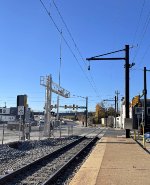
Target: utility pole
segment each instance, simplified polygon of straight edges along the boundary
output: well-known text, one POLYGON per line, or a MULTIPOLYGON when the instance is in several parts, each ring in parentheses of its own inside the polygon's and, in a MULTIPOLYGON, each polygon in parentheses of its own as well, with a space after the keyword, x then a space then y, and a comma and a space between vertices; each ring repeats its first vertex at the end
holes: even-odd
POLYGON ((116 127, 116 95, 115 97, 115 129, 116 127))
POLYGON ((145 125, 144 123, 145 127, 147 124, 147 91, 146 78, 146 67, 144 67, 144 121, 145 125))
MULTIPOLYGON (((129 118, 129 66, 130 68, 129 61, 129 45, 126 45, 125 48, 125 105, 126 113, 125 111, 126 118, 129 118)), ((130 136, 130 129, 126 129, 126 138, 129 138, 130 136)))
POLYGON ((74 95, 73 96, 86 99, 86 105, 84 107, 82 106, 77 107, 80 108, 84 108, 85 110, 85 125, 87 128, 88 116, 88 97, 85 97, 74 95))
POLYGON ((148 129, 147 115, 147 86, 146 75, 146 71, 150 71, 150 70, 147 70, 145 66, 144 69, 144 88, 143 92, 144 96, 144 119, 145 131, 150 131, 149 129, 150 129, 149 127, 148 129))
POLYGON ((116 112, 118 115, 118 95, 121 94, 117 91, 119 90, 115 91, 116 97, 116 108, 117 106, 116 110, 117 108, 116 112))
MULTIPOLYGON (((62 56, 62 32, 61 30, 61 35, 60 48, 60 57, 59 70, 59 87, 61 82, 60 79, 61 74, 60 76, 61 70, 62 56)), ((59 94, 57 97, 57 122, 59 119, 59 103, 60 99, 59 98, 59 94)))
POLYGON ((114 126, 116 129, 116 101, 117 103, 116 98, 117 100, 116 95, 114 100, 110 100, 106 99, 102 101, 115 101, 115 122, 114 126))
MULTIPOLYGON (((104 54, 96 56, 89 58, 85 59, 89 61, 92 60, 124 60, 125 62, 125 66, 124 64, 125 70, 125 112, 126 118, 129 118, 129 68, 130 68, 134 65, 135 65, 134 63, 130 64, 129 63, 129 45, 125 45, 125 49, 120 50, 111 52, 104 54), (108 54, 113 54, 121 51, 125 51, 125 57, 105 58, 100 58, 103 56, 110 55, 108 54)), ((126 138, 129 138, 130 136, 130 129, 126 129, 126 138)))
POLYGON ((87 128, 88 115, 88 97, 86 97, 86 123, 85 124, 87 128))

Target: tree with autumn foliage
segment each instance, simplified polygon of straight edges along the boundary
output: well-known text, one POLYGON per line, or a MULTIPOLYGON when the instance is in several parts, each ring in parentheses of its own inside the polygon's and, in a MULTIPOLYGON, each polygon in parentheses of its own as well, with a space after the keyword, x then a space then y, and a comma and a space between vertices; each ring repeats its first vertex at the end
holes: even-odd
POLYGON ((104 118, 105 116, 105 109, 102 101, 100 104, 99 102, 96 106, 95 119, 96 124, 97 123, 101 123, 101 118, 104 118))
POLYGON ((99 103, 97 103, 96 106, 95 116, 93 120, 94 123, 99 123, 100 125, 101 121, 101 118, 105 118, 109 116, 114 116, 115 118, 116 113, 115 109, 113 107, 109 107, 106 109, 103 102, 99 103))
POLYGON ((107 115, 110 116, 114 116, 115 117, 116 116, 116 112, 114 108, 113 107, 109 107, 107 110, 107 115))

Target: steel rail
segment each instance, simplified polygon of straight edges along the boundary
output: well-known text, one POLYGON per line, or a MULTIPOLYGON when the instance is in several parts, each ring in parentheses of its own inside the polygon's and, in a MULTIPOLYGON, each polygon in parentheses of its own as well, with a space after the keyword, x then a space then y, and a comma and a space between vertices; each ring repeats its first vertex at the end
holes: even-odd
MULTIPOLYGON (((98 130, 100 128, 94 128, 96 129, 84 135, 86 137, 90 134, 98 130)), ((98 135, 105 130, 106 129, 102 130, 101 131, 98 135)))
MULTIPOLYGON (((69 144, 62 147, 57 150, 55 150, 55 151, 36 160, 37 161, 32 162, 29 164, 15 171, 0 178, 0 184, 4 184, 3 185, 7 184, 7 182, 9 182, 18 175, 24 172, 25 171, 26 171, 35 165, 40 164, 42 160, 43 161, 49 158, 53 157, 57 154, 64 150, 65 150, 70 147, 79 143, 87 137, 86 136, 88 135, 98 130, 96 128, 94 131, 90 132, 84 136, 83 136, 80 138, 70 143, 69 144)), ((45 182, 49 182, 49 180, 55 178, 59 172, 60 173, 65 167, 65 166, 69 165, 71 161, 73 161, 76 156, 74 157, 73 157, 69 160, 68 164, 62 166, 60 170, 59 169, 57 173, 57 171, 45 182)), ((100 133, 104 131, 105 130, 101 130, 91 141, 88 145, 87 143, 86 149, 93 141, 94 140, 95 140, 100 133)), ((79 155, 84 149, 83 147, 83 149, 79 151, 77 155, 79 155)))
POLYGON ((92 139, 90 139, 92 140, 88 142, 86 146, 82 147, 82 149, 77 153, 67 162, 58 170, 52 175, 50 176, 48 180, 43 183, 42 185, 48 185, 54 183, 60 175, 60 173, 61 175, 63 171, 67 168, 68 168, 68 167, 72 162, 76 160, 76 158, 82 154, 91 144, 96 142, 97 140, 97 135, 100 135, 98 134, 92 139))
POLYGON ((68 148, 69 147, 70 147, 75 144, 77 144, 82 141, 85 137, 85 136, 82 137, 70 143, 69 144, 62 147, 57 150, 56 150, 53 152, 47 155, 45 155, 45 156, 38 159, 36 161, 32 162, 31 163, 26 165, 19 169, 11 173, 6 175, 1 178, 0 179, 0 184, 4 184, 3 185, 5 184, 12 179, 17 175, 23 172, 24 171, 25 171, 31 168, 31 166, 33 166, 48 158, 55 156, 56 154, 68 148))

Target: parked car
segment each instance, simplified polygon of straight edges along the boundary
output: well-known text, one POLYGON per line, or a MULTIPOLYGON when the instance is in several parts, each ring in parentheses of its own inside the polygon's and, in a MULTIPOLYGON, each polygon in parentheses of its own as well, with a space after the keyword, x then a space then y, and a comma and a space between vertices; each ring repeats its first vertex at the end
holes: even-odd
POLYGON ((37 126, 38 124, 39 123, 35 120, 33 121, 31 121, 31 126, 37 126))
POLYGON ((146 142, 150 142, 150 132, 146 132, 144 135, 145 140, 146 142))

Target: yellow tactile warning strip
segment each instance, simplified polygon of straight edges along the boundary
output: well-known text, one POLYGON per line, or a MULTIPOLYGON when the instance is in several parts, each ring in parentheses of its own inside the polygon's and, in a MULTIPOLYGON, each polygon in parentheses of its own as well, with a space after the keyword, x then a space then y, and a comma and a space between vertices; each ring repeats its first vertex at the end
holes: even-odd
POLYGON ((103 158, 105 152, 106 144, 106 138, 104 138, 99 141, 94 149, 83 165, 81 167, 77 173, 69 184, 70 185, 92 185, 96 184, 97 175, 98 175, 103 158), (100 141, 102 142, 104 143, 100 143, 100 141))

